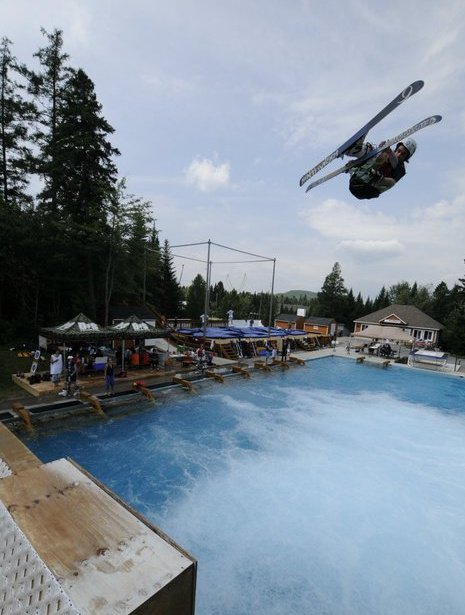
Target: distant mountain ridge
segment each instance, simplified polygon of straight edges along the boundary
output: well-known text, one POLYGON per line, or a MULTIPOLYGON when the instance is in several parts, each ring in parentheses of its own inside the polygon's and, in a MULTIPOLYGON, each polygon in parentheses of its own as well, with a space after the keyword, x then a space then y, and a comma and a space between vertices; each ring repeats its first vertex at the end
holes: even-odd
POLYGON ((305 290, 291 290, 281 294, 282 297, 289 298, 293 297, 298 298, 302 296, 304 296, 309 299, 312 299, 317 297, 317 292, 305 290))

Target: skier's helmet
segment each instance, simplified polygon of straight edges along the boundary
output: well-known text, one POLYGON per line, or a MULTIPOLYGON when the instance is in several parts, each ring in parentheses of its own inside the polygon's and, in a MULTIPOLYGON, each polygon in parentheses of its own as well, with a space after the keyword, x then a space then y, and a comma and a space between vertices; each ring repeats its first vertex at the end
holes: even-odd
POLYGON ((397 144, 396 149, 401 145, 405 147, 409 153, 408 157, 407 157, 406 161, 408 161, 415 152, 417 147, 416 141, 414 139, 410 138, 404 141, 397 144))

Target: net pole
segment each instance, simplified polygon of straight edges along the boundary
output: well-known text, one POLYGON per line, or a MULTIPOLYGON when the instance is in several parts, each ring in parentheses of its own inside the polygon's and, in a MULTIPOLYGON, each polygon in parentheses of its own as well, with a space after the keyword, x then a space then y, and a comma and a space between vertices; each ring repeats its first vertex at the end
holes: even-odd
POLYGON ((268 337, 270 337, 270 333, 272 317, 273 313, 274 288, 275 277, 276 259, 277 258, 274 258, 273 261, 272 281, 271 286, 270 304, 269 311, 268 337))

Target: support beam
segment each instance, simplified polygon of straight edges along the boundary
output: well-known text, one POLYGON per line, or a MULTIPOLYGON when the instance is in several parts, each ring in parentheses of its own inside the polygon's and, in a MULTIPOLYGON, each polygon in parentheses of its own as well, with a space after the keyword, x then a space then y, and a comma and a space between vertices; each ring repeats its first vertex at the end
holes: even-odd
POLYGON ((212 378, 219 382, 223 383, 224 382, 224 378, 222 375, 218 374, 213 371, 207 370, 206 372, 205 370, 205 375, 210 378, 212 378))
POLYGON ((232 370, 233 372, 241 374, 244 378, 250 378, 250 374, 249 371, 239 366, 232 366, 232 370))
POLYGON ((94 409, 96 413, 105 418, 107 417, 101 406, 100 400, 97 397, 82 389, 79 392, 79 396, 77 399, 83 403, 87 403, 94 409))
POLYGON ((152 392, 145 386, 141 383, 136 381, 135 383, 134 381, 132 386, 144 396, 151 401, 154 401, 154 397, 152 392))
POLYGON ((193 392, 193 388, 191 383, 187 380, 181 378, 177 376, 174 376, 172 382, 176 384, 180 384, 184 389, 190 392, 193 392))

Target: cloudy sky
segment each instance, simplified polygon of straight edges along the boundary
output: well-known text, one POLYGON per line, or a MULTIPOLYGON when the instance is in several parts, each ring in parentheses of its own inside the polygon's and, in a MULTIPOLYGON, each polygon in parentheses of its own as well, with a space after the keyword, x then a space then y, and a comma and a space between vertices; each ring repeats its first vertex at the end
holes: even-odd
MULTIPOLYGON (((465 3, 461 0, 393 0, 389 3, 373 0, 164 0, 1 0, 1 34, 13 40, 15 57, 34 67, 33 53, 46 42, 39 29, 63 29, 65 49, 74 68, 82 67, 94 82, 104 116, 115 129, 112 142, 122 153, 117 162, 121 176, 127 177, 128 191, 152 202, 161 236, 173 245, 210 241, 276 259, 275 290, 305 289, 318 291, 336 261, 340 262, 346 285, 366 297, 376 295, 383 284, 390 285, 402 280, 435 285, 443 279, 451 286, 464 274, 465 200, 465 3), (417 134, 418 149, 403 181, 376 201, 358 201, 347 191, 348 177, 344 174, 306 194, 297 184, 301 175, 342 143, 411 81, 423 79, 426 86, 369 134, 375 142, 394 135, 431 114, 442 114, 444 121, 417 134)), ((212 282, 223 280, 227 288, 262 291, 271 288, 272 263, 234 263, 244 259, 240 254, 212 247, 212 282)), ((181 257, 206 259, 206 246, 173 249, 179 279, 185 284, 198 272, 205 274, 205 265, 181 257)))

